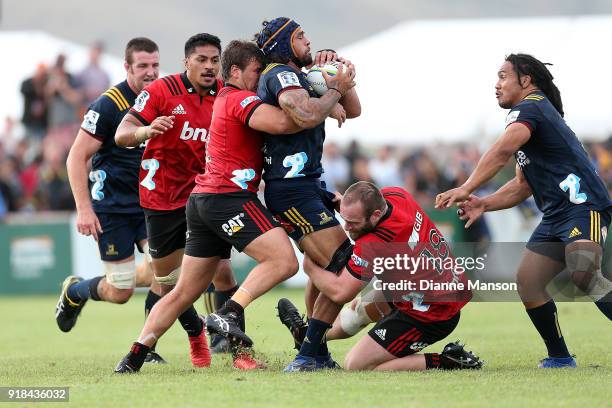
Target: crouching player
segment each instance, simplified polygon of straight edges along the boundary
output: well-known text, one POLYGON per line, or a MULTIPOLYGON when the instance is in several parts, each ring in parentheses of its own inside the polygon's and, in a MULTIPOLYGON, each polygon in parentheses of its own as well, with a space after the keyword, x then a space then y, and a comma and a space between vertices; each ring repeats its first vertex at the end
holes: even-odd
MULTIPOLYGON (((260 130, 272 134, 290 134, 299 130, 296 124, 279 108, 263 103, 254 92, 264 65, 263 53, 251 42, 232 41, 222 55, 222 75, 227 84, 219 93, 213 107, 214 114, 207 146, 205 172, 197 176, 196 185, 189 199, 186 211, 187 219, 187 241, 179 279, 176 287, 153 308, 138 339, 131 351, 117 366, 116 372, 131 372, 140 370, 148 349, 201 294, 208 287, 221 260, 228 256, 232 246, 254 258, 258 263, 237 291, 221 310, 207 318, 208 329, 235 340, 247 349, 246 354, 238 349, 234 355, 234 368, 251 369, 261 366, 249 354, 248 349, 253 343, 239 324, 245 308, 254 300, 273 287, 295 274, 298 269, 298 263, 287 234, 257 197, 264 161, 262 150, 264 140, 260 130)), ((335 81, 343 79, 340 73, 335 81)))
MULTIPOLYGON (((469 300, 470 294, 456 292, 454 300, 444 299, 428 304, 420 301, 418 294, 411 293, 411 298, 395 296, 390 309, 376 324, 350 351, 345 360, 345 368, 349 370, 384 370, 388 371, 438 369, 480 369, 484 363, 472 353, 464 350, 459 342, 447 344, 441 353, 415 354, 420 350, 447 337, 457 326, 460 316, 460 310, 469 300)), ((434 240, 445 245, 444 238, 432 222, 409 194, 401 188, 389 187, 379 190, 374 184, 359 181, 348 188, 340 204, 340 213, 346 223, 344 228, 355 242, 352 256, 345 268, 337 275, 325 270, 306 258, 303 266, 317 288, 337 304, 343 304, 352 300, 373 276, 366 266, 373 263, 363 249, 366 244, 419 242, 427 244, 431 242, 430 249, 435 249, 434 240)), ((457 277, 450 269, 441 275, 442 279, 449 280, 457 277)), ((383 274, 378 276, 383 282, 390 276, 383 274)), ((410 277, 414 279, 410 271, 405 271, 410 277)), ((466 280, 462 274, 458 279, 466 280)))

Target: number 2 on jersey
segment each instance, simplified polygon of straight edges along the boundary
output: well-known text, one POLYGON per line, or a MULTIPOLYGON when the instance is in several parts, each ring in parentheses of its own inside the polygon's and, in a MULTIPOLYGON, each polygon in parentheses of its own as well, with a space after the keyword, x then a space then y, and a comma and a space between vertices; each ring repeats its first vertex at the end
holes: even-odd
POLYGON ((579 192, 580 188, 580 177, 576 176, 575 174, 571 173, 558 185, 565 192, 569 191, 569 199, 571 203, 577 204, 581 204, 587 201, 587 194, 579 192))
POLYGON ((144 187, 148 189, 149 191, 154 190, 156 186, 155 181, 153 181, 153 178, 160 165, 159 164, 158 160, 154 159, 146 159, 141 162, 141 166, 143 169, 148 171, 147 175, 143 179, 140 184, 144 187))
POLYGON ((304 152, 300 152, 295 154, 286 156, 283 161, 283 166, 291 168, 283 178, 289 178, 304 177, 305 175, 300 173, 303 169, 308 160, 308 155, 304 152))
POLYGON ((92 199, 96 201, 100 201, 104 199, 105 195, 102 190, 104 187, 104 182, 106 179, 106 172, 103 170, 97 170, 89 172, 89 180, 94 183, 91 188, 91 193, 92 199))

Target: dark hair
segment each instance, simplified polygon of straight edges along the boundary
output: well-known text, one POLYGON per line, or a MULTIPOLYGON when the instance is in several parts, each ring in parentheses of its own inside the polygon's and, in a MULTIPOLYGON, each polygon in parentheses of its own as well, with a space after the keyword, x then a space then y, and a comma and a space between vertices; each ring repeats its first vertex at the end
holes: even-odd
POLYGON ((530 76, 532 83, 542 91, 550 101, 562 117, 564 117, 563 106, 559 90, 553 82, 554 78, 546 66, 553 64, 543 63, 531 55, 518 53, 520 54, 511 54, 507 56, 505 60, 511 63, 518 77, 520 84, 520 78, 526 75, 530 76))
POLYGON ((145 37, 137 37, 132 39, 127 43, 125 51, 125 60, 130 66, 133 62, 133 53, 136 52, 143 51, 149 53, 153 53, 159 51, 158 45, 150 39, 145 37))
POLYGON ((187 58, 194 52, 196 47, 201 46, 211 45, 215 47, 219 50, 219 54, 222 51, 220 39, 216 36, 211 34, 205 33, 200 33, 194 35, 187 40, 185 44, 184 50, 185 54, 185 58, 187 58))
POLYGON ((263 65, 265 64, 265 58, 263 52, 252 42, 246 41, 234 40, 229 43, 223 53, 221 59, 222 70, 221 71, 222 77, 224 81, 228 81, 230 79, 231 71, 231 66, 236 65, 240 70, 244 70, 250 62, 254 60, 263 65))
MULTIPOLYGON (((265 42, 275 34, 279 27, 290 19, 286 17, 279 17, 270 21, 266 20, 262 21, 262 30, 254 35, 253 40, 261 49, 265 42)), ((291 55, 278 49, 265 55, 265 63, 268 64, 272 63, 287 64, 291 59, 291 55)))
POLYGON ((359 181, 348 187, 343 196, 343 201, 347 204, 351 204, 358 201, 362 203, 365 213, 365 217, 368 218, 372 215, 375 210, 384 210, 386 207, 386 202, 380 190, 372 183, 364 181, 359 181))

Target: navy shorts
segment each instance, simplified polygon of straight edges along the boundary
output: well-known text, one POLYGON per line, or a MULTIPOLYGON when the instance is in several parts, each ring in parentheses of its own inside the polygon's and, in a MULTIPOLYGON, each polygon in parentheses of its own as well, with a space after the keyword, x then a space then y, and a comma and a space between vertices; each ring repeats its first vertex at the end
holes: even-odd
POLYGON ((575 212, 569 217, 559 217, 552 219, 548 219, 544 218, 532 234, 526 247, 533 251, 547 256, 561 262, 565 262, 565 246, 577 240, 590 240, 604 247, 607 234, 607 229, 611 219, 610 214, 606 211, 598 211, 585 208, 575 212))
POLYGON ((291 238, 297 242, 306 235, 316 231, 337 226, 339 223, 335 216, 333 199, 334 194, 326 190, 325 183, 317 179, 304 177, 291 179, 273 180, 266 182, 264 196, 267 208, 275 215, 291 238))
POLYGON ((100 252, 100 256, 103 261, 120 261, 128 258, 134 255, 135 244, 142 253, 142 249, 139 245, 140 241, 147 239, 145 220, 144 213, 131 214, 109 213, 96 213, 103 231, 98 240, 98 247, 100 252))

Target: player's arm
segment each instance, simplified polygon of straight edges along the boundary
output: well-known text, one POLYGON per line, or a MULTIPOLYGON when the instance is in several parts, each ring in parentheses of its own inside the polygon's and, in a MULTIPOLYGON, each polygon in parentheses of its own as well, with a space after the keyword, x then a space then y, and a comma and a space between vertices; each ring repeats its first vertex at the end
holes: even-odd
POLYGON ((275 135, 293 134, 303 129, 291 119, 291 117, 282 110, 272 105, 266 104, 260 104, 253 112, 248 120, 247 125, 253 129, 275 135))
POLYGON ((295 123, 303 129, 315 127, 326 119, 343 96, 354 87, 355 83, 353 80, 355 74, 353 65, 350 65, 345 69, 341 65, 336 75, 331 77, 324 72, 322 72, 328 87, 328 91, 324 95, 319 98, 311 98, 306 89, 289 89, 281 93, 278 98, 279 105, 283 111, 287 113, 295 123))
POLYGON ((123 118, 115 134, 115 141, 118 146, 123 147, 135 147, 147 140, 162 134, 173 127, 175 116, 160 116, 154 119, 150 125, 146 125, 133 115, 128 112, 123 118))
POLYGON ((463 185, 457 188, 449 190, 436 196, 435 208, 450 207, 452 204, 466 200, 470 194, 492 178, 501 170, 516 151, 529 140, 531 133, 530 129, 522 123, 513 123, 507 127, 505 131, 502 135, 488 151, 482 156, 473 172, 463 185))
POLYGON ((66 165, 70 185, 76 205, 77 215, 77 229, 79 233, 87 236, 92 235, 97 241, 98 235, 102 230, 99 221, 93 209, 89 193, 88 180, 88 164, 93 155, 99 150, 102 142, 91 136, 82 129, 80 129, 74 142, 69 152, 66 165))
POLYGON ((335 303, 341 305, 347 303, 353 299, 367 283, 356 278, 348 272, 346 267, 337 275, 320 267, 307 256, 305 256, 303 266, 305 271, 308 275, 317 289, 335 303))
POLYGON ((516 166, 516 176, 499 189, 496 192, 481 199, 471 194, 467 200, 459 204, 459 208, 458 213, 461 220, 466 221, 465 228, 468 228, 485 212, 495 211, 514 207, 525 200, 532 195, 532 192, 518 164, 516 166))

